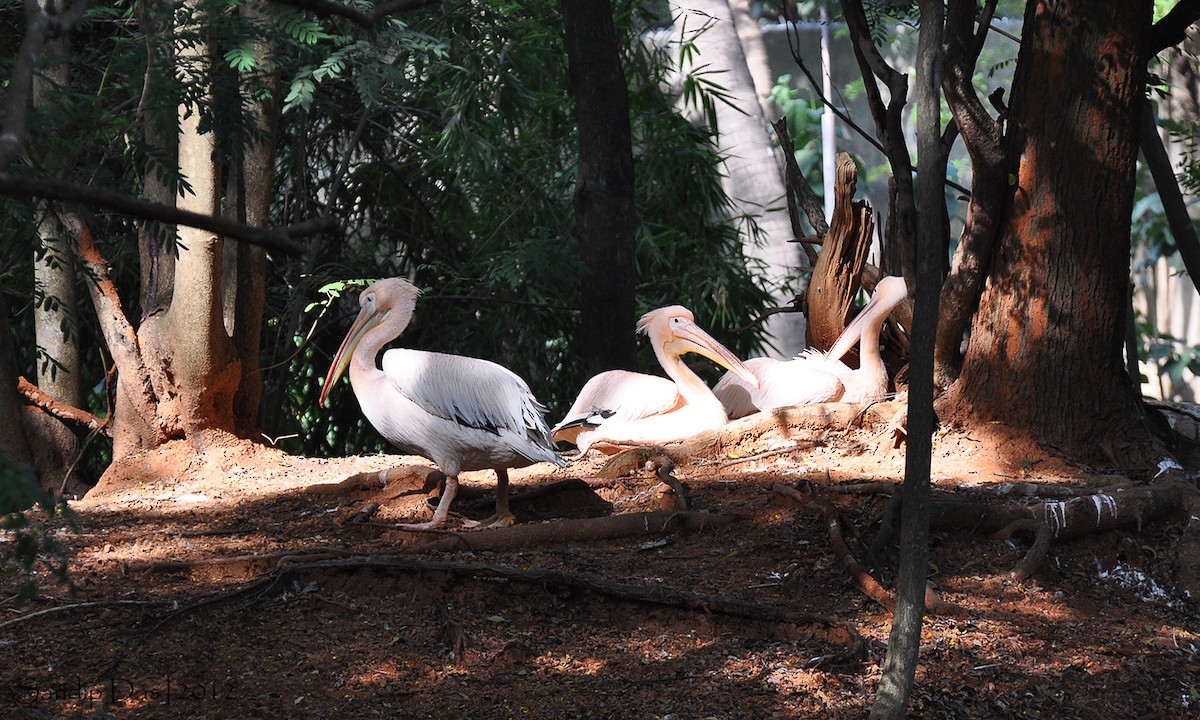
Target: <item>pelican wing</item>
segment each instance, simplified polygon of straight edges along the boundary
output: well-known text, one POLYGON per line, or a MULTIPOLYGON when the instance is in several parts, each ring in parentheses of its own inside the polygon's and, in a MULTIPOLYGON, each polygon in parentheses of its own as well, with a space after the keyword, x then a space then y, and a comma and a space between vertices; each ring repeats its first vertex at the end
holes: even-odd
MULTIPOLYGON (((549 448, 551 444, 549 430, 544 415, 546 408, 536 400, 526 382, 510 370, 490 361, 462 356, 396 348, 383 353, 382 370, 393 387, 428 413, 464 426, 483 430, 499 435, 514 433, 541 447, 549 448)), ((545 456, 530 459, 546 460, 545 456)))
POLYGON ((842 382, 824 363, 824 356, 814 351, 808 351, 789 362, 767 358, 753 358, 744 363, 759 380, 759 389, 754 389, 732 373, 726 373, 714 388, 714 393, 722 402, 730 418, 734 419, 768 409, 833 401, 839 398, 843 390, 842 382))
POLYGON ((569 411, 553 429, 555 440, 574 442, 574 433, 567 432, 571 427, 594 426, 607 419, 633 420, 667 413, 678 408, 682 404, 676 383, 662 377, 621 370, 601 372, 586 383, 569 411))

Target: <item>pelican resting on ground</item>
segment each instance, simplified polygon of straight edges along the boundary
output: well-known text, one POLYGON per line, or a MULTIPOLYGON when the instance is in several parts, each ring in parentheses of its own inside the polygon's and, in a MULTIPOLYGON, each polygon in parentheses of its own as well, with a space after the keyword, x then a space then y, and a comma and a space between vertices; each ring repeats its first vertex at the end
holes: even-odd
POLYGON ((669 306, 646 313, 638 322, 637 331, 648 335, 655 354, 669 379, 640 373, 618 370, 603 372, 588 380, 565 418, 553 428, 554 440, 575 443, 583 454, 593 447, 607 451, 629 445, 641 445, 671 441, 724 425, 728 419, 720 402, 705 383, 679 357, 688 351, 701 354, 737 375, 750 385, 757 385, 757 380, 736 356, 696 324, 692 313, 682 306, 669 306))
POLYGON ((888 276, 879 281, 870 301, 846 328, 826 354, 810 349, 792 360, 784 361, 768 358, 757 358, 746 361, 746 365, 759 381, 758 389, 754 389, 733 373, 726 373, 712 391, 722 402, 730 418, 740 418, 758 411, 788 406, 838 401, 856 403, 873 402, 886 397, 888 377, 880 351, 880 334, 883 324, 893 309, 907 297, 907 287, 902 277, 888 276), (856 343, 860 344, 860 365, 858 369, 850 369, 840 360, 856 343))
POLYGON ((331 389, 349 364, 351 384, 365 417, 380 434, 400 450, 430 459, 446 476, 445 487, 431 521, 402 526, 415 531, 443 527, 458 486, 459 472, 492 468, 497 476, 496 514, 479 525, 509 526, 516 521, 508 506, 508 470, 544 461, 564 466, 565 462, 555 454, 544 414, 545 408, 535 399, 525 381, 507 369, 490 361, 454 355, 405 349, 390 349, 383 354, 381 370, 375 361, 384 345, 399 336, 410 322, 420 290, 404 279, 383 279, 366 288, 360 295, 360 312, 337 353, 322 388, 319 405, 324 408, 331 389))

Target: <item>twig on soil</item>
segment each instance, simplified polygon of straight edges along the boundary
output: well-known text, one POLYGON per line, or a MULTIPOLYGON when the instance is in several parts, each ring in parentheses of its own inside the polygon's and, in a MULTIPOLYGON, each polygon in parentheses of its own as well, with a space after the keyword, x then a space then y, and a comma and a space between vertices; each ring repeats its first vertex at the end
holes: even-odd
POLYGON ((236 565, 242 565, 249 569, 257 565, 264 565, 267 570, 272 569, 285 560, 292 558, 308 559, 346 556, 353 553, 343 548, 321 546, 310 548, 290 549, 267 553, 201 558, 182 560, 168 560, 130 564, 127 569, 132 572, 171 572, 196 569, 204 567, 218 567, 236 565))
POLYGON ((719 468, 724 468, 739 464, 803 450, 818 446, 821 442, 816 441, 806 444, 797 443, 786 447, 763 451, 742 457, 735 458, 721 462, 716 466, 719 468))

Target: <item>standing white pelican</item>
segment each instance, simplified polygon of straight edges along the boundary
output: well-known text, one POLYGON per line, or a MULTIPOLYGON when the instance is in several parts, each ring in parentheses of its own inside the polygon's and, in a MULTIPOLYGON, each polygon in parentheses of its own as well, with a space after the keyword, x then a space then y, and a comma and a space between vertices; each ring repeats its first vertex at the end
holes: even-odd
POLYGON ((754 389, 732 374, 727 372, 714 388, 714 393, 722 402, 731 418, 738 418, 763 410, 796 405, 838 401, 855 403, 872 402, 886 397, 888 377, 880 351, 880 334, 883 324, 890 313, 907 295, 907 287, 902 277, 887 276, 880 280, 869 302, 838 338, 828 353, 823 355, 812 349, 789 361, 761 358, 749 360, 746 364, 759 380, 759 389, 754 389), (856 343, 860 346, 860 365, 858 369, 850 369, 840 360, 856 343))
POLYGON ((606 371, 589 380, 564 418, 553 430, 554 440, 575 443, 583 454, 595 445, 606 449, 620 446, 667 442, 721 426, 728 420, 722 405, 705 383, 679 358, 684 353, 693 352, 703 355, 741 377, 750 385, 758 382, 736 356, 696 324, 692 312, 680 306, 669 306, 646 313, 638 322, 637 331, 647 334, 657 358, 670 379, 622 370, 606 371))
POLYGON ((497 478, 496 514, 479 524, 509 526, 516 521, 508 506, 508 469, 543 462, 566 464, 555 454, 542 407, 521 378, 498 364, 470 357, 405 349, 391 349, 383 354, 382 370, 375 365, 382 346, 400 335, 410 322, 420 290, 404 279, 383 279, 366 288, 360 295, 360 312, 339 349, 322 388, 319 405, 324 408, 330 390, 349 364, 351 385, 365 416, 377 431, 400 450, 429 458, 447 476, 445 487, 431 521, 404 526, 418 530, 444 526, 457 488, 460 471, 494 468, 497 478))

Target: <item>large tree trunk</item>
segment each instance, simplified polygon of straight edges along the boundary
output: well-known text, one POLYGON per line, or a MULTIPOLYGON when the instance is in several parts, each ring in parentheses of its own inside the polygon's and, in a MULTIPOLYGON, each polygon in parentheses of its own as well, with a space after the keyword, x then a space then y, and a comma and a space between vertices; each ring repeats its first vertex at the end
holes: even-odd
MULTIPOLYGON (((691 39, 698 49, 698 63, 723 72, 716 80, 726 89, 729 102, 715 101, 719 151, 724 159, 723 186, 733 204, 730 215, 756 218, 760 237, 754 237, 743 227, 743 246, 746 256, 761 263, 775 304, 785 308, 794 300, 796 287, 787 292, 784 286, 806 262, 794 237, 786 205, 786 192, 781 165, 775 157, 768 119, 764 117, 753 77, 748 65, 727 0, 688 0, 679 3, 689 30, 699 29, 709 17, 712 22, 706 31, 691 39)), ((805 320, 799 313, 776 313, 767 319, 764 328, 777 356, 790 357, 805 349, 805 320)))
POLYGON ((1149 434, 1137 423, 1139 399, 1121 361, 1135 166, 1151 15, 1149 0, 1030 2, 1014 81, 1007 150, 1016 184, 1006 205, 1003 223, 960 378, 947 398, 959 413, 984 421, 1000 421, 1026 431, 1044 442, 1097 457, 1117 458, 1149 445, 1149 434))
MULTIPOLYGON (((170 41, 172 24, 170 6, 158 0, 145 0, 139 7, 139 18, 145 44, 147 64, 142 95, 138 110, 138 119, 146 146, 154 150, 154 154, 165 162, 174 162, 177 155, 178 133, 167 133, 163 127, 175 122, 156 115, 153 97, 173 92, 170 86, 174 81, 174 49, 170 41)), ((175 255, 174 228, 154 222, 142 221, 139 228, 140 321, 167 309, 172 296, 175 255)), ((176 188, 165 181, 163 175, 147 167, 142 176, 142 195, 145 199, 167 205, 174 205, 176 188)))
POLYGON ((636 366, 635 235, 637 224, 631 132, 627 93, 610 3, 584 0, 563 0, 562 7, 571 83, 580 138, 578 179, 574 199, 580 253, 585 272, 581 279, 582 311, 580 338, 587 376, 609 369, 632 369, 636 366))
MULTIPOLYGON (((91 241, 81 242, 81 252, 93 273, 92 294, 106 339, 119 369, 113 442, 114 460, 182 436, 200 443, 208 430, 235 431, 233 402, 241 372, 224 324, 222 297, 222 239, 195 228, 179 227, 176 259, 169 277, 160 261, 169 252, 150 231, 144 236, 153 246, 143 252, 143 279, 152 272, 155 280, 143 284, 144 318, 135 332, 122 312, 115 288, 107 280, 103 259, 91 241)), ((220 180, 214 132, 199 133, 202 104, 179 106, 179 167, 192 192, 177 200, 180 208, 216 216, 220 197, 220 180)), ((209 82, 212 58, 208 43, 202 40, 178 48, 181 81, 199 86, 209 82)), ((192 7, 193 17, 204 17, 192 7)))
MULTIPOLYGON (((225 330, 222 297, 222 263, 223 239, 200 229, 180 226, 178 233, 180 245, 175 265, 174 292, 170 307, 162 322, 143 326, 143 334, 157 330, 160 334, 156 345, 161 361, 170 365, 181 402, 182 424, 189 435, 208 429, 233 430, 233 399, 241 373, 225 330)), ((177 202, 179 208, 207 215, 219 215, 220 172, 215 132, 211 127, 203 134, 200 129, 204 107, 211 106, 209 92, 204 92, 195 104, 183 103, 179 109, 179 161, 181 173, 193 191, 181 196, 177 202)), ((212 53, 208 41, 203 40, 180 48, 180 69, 184 82, 211 87, 212 53)), ((199 12, 200 0, 189 0, 193 12, 199 12)))

